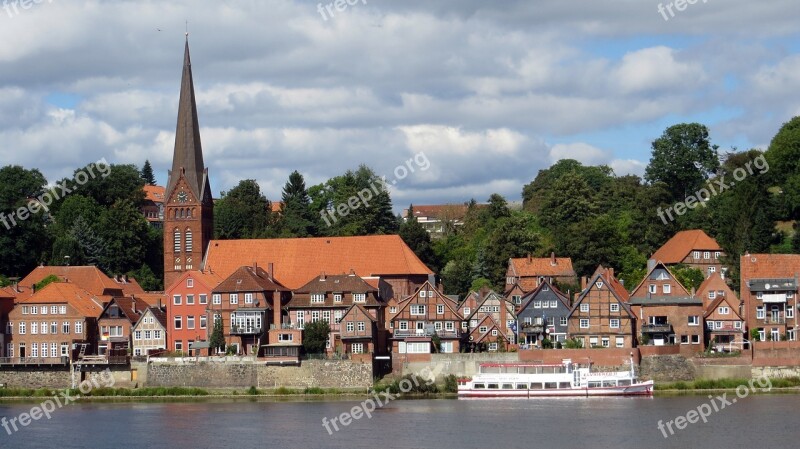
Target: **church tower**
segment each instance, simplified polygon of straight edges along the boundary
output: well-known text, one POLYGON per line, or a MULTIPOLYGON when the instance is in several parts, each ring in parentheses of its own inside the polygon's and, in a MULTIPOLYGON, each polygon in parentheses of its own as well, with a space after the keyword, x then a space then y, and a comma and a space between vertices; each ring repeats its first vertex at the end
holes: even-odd
POLYGON ((204 167, 190 58, 188 39, 187 34, 185 50, 172 169, 169 172, 167 187, 165 193, 164 240, 164 288, 168 288, 185 271, 200 268, 213 232, 213 203, 208 176, 208 170, 204 167))

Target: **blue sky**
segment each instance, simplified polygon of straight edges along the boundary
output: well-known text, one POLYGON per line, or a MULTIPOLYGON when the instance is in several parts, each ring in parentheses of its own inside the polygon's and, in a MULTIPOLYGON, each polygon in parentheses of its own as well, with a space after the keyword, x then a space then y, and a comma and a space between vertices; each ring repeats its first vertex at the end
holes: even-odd
POLYGON ((502 2, 425 0, 359 0, 325 20, 314 1, 87 1, 83 2, 48 1, 17 11, 0 9, 0 112, 0 155, 3 163, 39 168, 52 181, 68 175, 77 167, 98 159, 140 165, 149 158, 161 183, 171 163, 185 27, 188 21, 203 146, 214 192, 226 191, 243 179, 256 179, 270 199, 277 199, 290 172, 298 169, 312 186, 364 163, 386 176, 413 155, 424 151, 432 166, 399 182, 392 194, 396 209, 415 204, 484 200, 495 191, 517 201, 523 185, 560 158, 575 158, 587 164, 610 164, 617 174, 642 174, 650 156, 650 143, 672 124, 697 121, 710 127, 712 141, 723 150, 765 148, 782 124, 800 113, 800 44, 796 3, 790 0, 755 2, 740 0, 698 2, 666 21, 658 12, 658 0, 507 0, 502 2))

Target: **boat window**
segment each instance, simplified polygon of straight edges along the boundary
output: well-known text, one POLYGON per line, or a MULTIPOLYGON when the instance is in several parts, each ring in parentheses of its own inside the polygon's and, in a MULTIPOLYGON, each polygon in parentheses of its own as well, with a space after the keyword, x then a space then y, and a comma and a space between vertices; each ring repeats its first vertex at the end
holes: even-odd
POLYGON ((488 389, 497 389, 499 388, 498 384, 494 383, 489 383, 488 385, 488 389))
POLYGON ((514 385, 510 383, 506 383, 502 384, 502 389, 514 389, 514 385))
POLYGON ((562 389, 570 389, 571 387, 571 383, 569 382, 560 382, 559 384, 559 388, 562 389))
POLYGON ((530 385, 530 389, 533 390, 539 390, 543 389, 542 384, 543 383, 531 383, 530 385))
POLYGON ((616 381, 612 380, 608 380, 610 381, 603 381, 603 387, 612 387, 616 386, 616 381))
POLYGON ((557 383, 555 382, 545 382, 545 389, 556 389, 557 387, 557 383))
POLYGON ((619 380, 618 383, 619 386, 629 386, 631 385, 631 381, 629 380, 619 380))
POLYGON ((481 383, 476 383, 473 388, 476 389, 485 389, 485 384, 481 383))
POLYGON ((523 383, 518 383, 517 385, 516 383, 516 388, 522 390, 528 389, 527 388, 527 384, 523 383))
POLYGON ((601 387, 602 383, 599 381, 589 381, 588 383, 588 387, 591 388, 597 388, 601 387))

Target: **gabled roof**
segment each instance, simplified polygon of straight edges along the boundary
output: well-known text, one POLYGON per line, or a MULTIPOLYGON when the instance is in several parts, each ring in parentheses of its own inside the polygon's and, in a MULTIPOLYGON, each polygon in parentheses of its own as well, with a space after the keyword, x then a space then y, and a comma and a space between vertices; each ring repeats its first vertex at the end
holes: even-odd
POLYGON ((628 303, 629 295, 627 291, 613 275, 611 270, 600 266, 596 271, 586 289, 582 291, 578 298, 573 305, 569 315, 571 315, 577 310, 580 304, 589 293, 591 291, 597 289, 597 281, 603 281, 603 287, 608 289, 612 295, 620 304, 623 310, 632 318, 635 318, 628 303))
POLYGON ((499 334, 508 340, 508 336, 501 327, 491 315, 486 315, 478 324, 473 330, 470 334, 475 333, 480 334, 479 337, 474 339, 474 343, 479 343, 486 339, 487 337, 491 335, 492 330, 497 330, 499 334), (487 328, 486 332, 480 333, 479 328, 485 325, 487 328))
POLYGON ((241 266, 212 290, 214 293, 243 292, 286 292, 290 290, 273 278, 264 270, 260 267, 246 266, 241 266))
POLYGON ((483 296, 477 303, 474 309, 473 309, 468 317, 465 317, 466 320, 470 320, 478 313, 491 313, 489 312, 480 312, 480 307, 484 305, 489 299, 496 298, 502 306, 505 306, 508 312, 514 317, 516 316, 515 309, 515 305, 511 301, 492 290, 490 290, 483 295, 483 296))
POLYGON ((167 303, 167 295, 163 292, 147 292, 143 293, 138 293, 130 296, 134 297, 137 301, 141 300, 149 306, 152 307, 157 307, 160 303, 164 307, 167 303))
POLYGON ((261 267, 274 262, 274 275, 282 284, 291 289, 299 288, 321 272, 332 273, 346 273, 352 270, 360 277, 383 276, 429 275, 433 274, 398 235, 380 235, 374 236, 274 239, 242 240, 214 240, 210 242, 204 265, 208 269, 227 277, 242 265, 257 262, 261 267))
MULTIPOLYGON (((443 304, 454 314, 458 317, 462 315, 457 311, 458 305, 447 296, 436 290, 430 282, 426 281, 412 294, 402 300, 398 305, 398 311, 392 319, 393 322, 411 303, 411 299, 418 295, 421 290, 434 291, 438 298, 443 299, 443 304)), ((430 297, 426 297, 428 300, 430 297)))
POLYGON ((704 314, 704 318, 711 316, 723 302, 728 304, 731 312, 736 320, 742 320, 741 316, 738 312, 739 302, 736 297, 719 296, 712 302, 707 306, 704 314))
POLYGON ((519 308, 520 313, 528 307, 543 290, 547 286, 557 297, 568 310, 570 308, 569 301, 566 295, 559 290, 548 282, 549 281, 544 281, 534 290, 526 294, 522 298, 522 302, 519 308))
MULTIPOLYGON (((455 220, 462 220, 465 216, 469 206, 465 204, 444 204, 442 205, 413 205, 414 215, 417 218, 427 218, 438 219, 446 215, 448 219, 455 220)), ((404 209, 402 214, 403 218, 408 218, 408 209, 404 209)), ((476 205, 480 207, 484 205, 476 205)))
POLYGON ((143 291, 138 284, 125 283, 122 281, 118 282, 106 275, 96 266, 38 266, 22 279, 18 284, 22 292, 18 297, 29 296, 32 292, 32 286, 50 275, 54 275, 61 279, 79 286, 95 296, 110 295, 123 295, 126 288, 134 293, 143 291))
POLYGON ((179 277, 174 281, 172 285, 166 286, 167 288, 166 292, 169 292, 181 284, 185 282, 187 278, 191 277, 194 281, 198 281, 209 290, 212 290, 220 284, 225 279, 217 273, 206 270, 192 270, 181 273, 179 277))
POLYGON ((364 314, 373 322, 377 322, 376 318, 375 318, 360 304, 353 304, 345 310, 341 320, 343 321, 354 308, 357 308, 364 314))
POLYGON ((109 318, 104 316, 113 305, 117 306, 121 314, 133 324, 138 322, 144 310, 148 308, 148 304, 141 301, 137 301, 133 298, 129 297, 114 297, 108 303, 100 314, 99 318, 109 318))
POLYGON ((149 307, 143 311, 138 321, 134 325, 133 327, 137 327, 141 323, 142 319, 146 317, 148 313, 152 315, 158 322, 163 328, 167 329, 167 316, 165 311, 156 307, 149 307))
POLYGON ((3 287, 1 288, 0 289, 0 298, 8 299, 12 299, 16 297, 16 293, 13 289, 12 287, 3 287))
POLYGON ((681 263, 693 250, 716 251, 722 251, 722 249, 715 239, 710 237, 702 230, 685 230, 677 233, 663 245, 652 255, 651 259, 660 261, 666 264, 674 264, 681 263))
MULTIPOLYGON (((651 276, 658 270, 662 270, 666 272, 670 279, 674 284, 676 289, 675 296, 676 299, 682 297, 691 297, 691 295, 677 279, 668 267, 663 263, 659 261, 651 267, 639 284, 630 292, 630 302, 646 303, 648 298, 649 299, 654 297, 645 289, 645 285, 648 281, 652 281, 651 276)), ((664 297, 669 297, 665 295, 664 297)))
POLYGON ((143 188, 145 194, 145 198, 147 201, 151 201, 155 203, 165 203, 165 187, 161 186, 145 185, 143 188))
POLYGON ((525 258, 513 258, 509 260, 509 265, 514 275, 519 277, 554 276, 577 276, 576 272, 574 271, 571 258, 567 257, 563 258, 555 257, 537 258, 527 257, 525 258))
MULTIPOLYGON (((696 295, 701 298, 706 306, 710 306, 711 300, 708 299, 708 292, 713 291, 718 292, 722 290, 724 297, 728 297, 732 304, 735 304, 737 308, 740 303, 740 299, 736 295, 734 291, 729 287, 719 272, 715 272, 703 281, 697 289, 696 295)), ((721 296, 717 293, 717 299, 721 296)))
POLYGON ((70 282, 53 282, 43 288, 20 302, 21 305, 34 304, 68 304, 77 310, 76 311, 84 316, 96 318, 100 315, 103 310, 102 302, 89 292, 75 284, 70 282))

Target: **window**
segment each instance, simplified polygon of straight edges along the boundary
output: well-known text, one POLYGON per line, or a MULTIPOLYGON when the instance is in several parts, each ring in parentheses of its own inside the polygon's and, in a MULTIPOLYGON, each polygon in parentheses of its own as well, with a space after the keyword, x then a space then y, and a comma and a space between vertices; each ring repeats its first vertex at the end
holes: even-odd
POLYGON ((160 330, 157 330, 153 331, 153 338, 157 340, 162 338, 160 330))
POLYGON ((513 295, 512 298, 512 302, 515 304, 521 304, 521 295, 513 295))
POLYGON ((580 328, 585 329, 589 328, 589 319, 580 319, 580 328))
POLYGON ((29 314, 29 306, 22 306, 22 314, 25 315, 29 314))
POLYGON ((81 321, 75 321, 75 333, 78 334, 82 334, 83 332, 83 322, 81 321))
POLYGON ((194 295, 190 295, 192 294, 188 295, 187 294, 186 300, 186 304, 189 305, 194 305, 194 295))
POLYGON ((185 242, 186 252, 192 252, 193 248, 193 240, 192 231, 187 229, 185 233, 185 242))
POLYGON ((69 347, 69 343, 65 342, 63 342, 60 344, 60 348, 61 356, 68 356, 69 347))
POLYGON ((535 300, 534 303, 534 308, 541 308, 541 304, 542 304, 540 300, 535 300))
POLYGON ((32 322, 31 325, 31 334, 33 335, 38 334, 38 322, 32 322))
POLYGON ((700 324, 699 317, 700 316, 698 316, 693 315, 688 317, 688 325, 691 326, 697 326, 700 324))
POLYGON ((590 347, 594 347, 598 346, 598 337, 590 337, 590 347))
POLYGON ((47 322, 42 322, 41 325, 41 334, 45 335, 48 334, 48 329, 47 322))
POLYGON ((53 334, 57 334, 58 332, 58 322, 52 321, 50 327, 50 333, 53 334))
POLYGON ((359 322, 358 323, 358 327, 357 325, 358 331, 362 332, 365 331, 365 322, 361 321, 359 322))
POLYGON ((425 306, 423 305, 411 305, 410 310, 410 314, 413 315, 419 316, 420 315, 425 315, 425 306))
POLYGON ((13 343, 7 343, 6 346, 6 357, 14 357, 14 348, 13 343))
POLYGON ((27 334, 26 333, 26 323, 24 322, 20 322, 19 325, 19 329, 18 334, 23 335, 27 334))
POLYGON ((700 259, 700 251, 693 251, 693 259, 698 260, 700 259))
POLYGON ((619 312, 619 304, 617 303, 614 303, 610 304, 610 312, 619 312))
POLYGON ((721 306, 723 307, 719 307, 718 312, 722 315, 726 315, 730 313, 730 311, 729 307, 727 307, 721 306))
POLYGON ((137 331, 134 332, 134 339, 137 340, 141 340, 142 334, 142 332, 137 330, 137 331))
POLYGON ((221 295, 219 294, 212 294, 212 303, 215 305, 220 305, 221 303, 221 295))
POLYGON ((624 347, 624 337, 616 337, 616 341, 615 344, 617 348, 618 348, 624 347))
POLYGON ((470 315, 471 311, 472 310, 468 307, 464 307, 463 310, 464 317, 468 317, 470 315))
POLYGON ((399 324, 399 330, 408 330, 408 322, 406 321, 400 321, 399 324))
POLYGON ((437 307, 437 314, 442 315, 440 314, 444 314, 444 305, 442 304, 438 304, 437 307))
POLYGON ((342 301, 342 294, 340 293, 335 293, 333 296, 334 302, 337 303, 341 303, 342 301))
POLYGON ((53 306, 50 307, 50 313, 54 315, 57 314, 58 314, 58 306, 53 305, 53 306))
POLYGON ((305 319, 305 315, 304 311, 297 311, 296 314, 297 323, 298 329, 304 329, 305 319))
POLYGON ((763 299, 763 292, 757 292, 756 297, 756 298, 760 300, 763 299))
POLYGON ((605 348, 608 348, 610 345, 609 338, 607 337, 602 337, 601 342, 601 346, 605 348))
POLYGON ((602 289, 603 285, 603 281, 597 281, 595 284, 598 289, 602 289))
POLYGON ((175 341, 175 350, 178 351, 182 351, 183 349, 183 342, 181 341, 175 341))
POLYGON ((720 260, 721 252, 717 251, 716 251, 714 254, 714 258, 718 260, 719 258, 720 260))
POLYGON ((30 312, 35 315, 36 314, 38 314, 38 307, 36 306, 32 306, 30 312))
POLYGON ((238 304, 238 294, 231 293, 230 295, 229 293, 229 303, 232 305, 238 304))
POLYGON ((343 317, 343 311, 341 310, 337 310, 335 311, 334 312, 334 322, 338 325, 341 321, 343 317))
POLYGON ((12 335, 13 328, 13 324, 11 321, 7 321, 9 322, 6 322, 6 329, 5 333, 8 335, 12 335))
POLYGON ((671 285, 669 284, 663 284, 662 289, 664 294, 670 294, 671 292, 671 285))
POLYGON ((794 307, 789 306, 789 307, 786 308, 786 318, 794 318, 794 307))
POLYGON ((206 329, 207 327, 207 316, 205 315, 201 315, 200 318, 200 328, 202 329, 206 329))
POLYGON ((320 317, 320 312, 315 310, 313 311, 311 311, 311 322, 314 323, 319 321, 320 317))
POLYGON ((322 312, 322 320, 327 323, 330 323, 331 314, 330 310, 326 310, 322 312))
POLYGON ((395 306, 391 306, 390 309, 390 313, 392 314, 396 314, 397 312, 397 307, 395 306))
POLYGON ((709 251, 705 251, 703 254, 703 258, 706 259, 710 259, 711 257, 711 253, 709 251))
POLYGON ((278 337, 278 341, 287 341, 285 342, 293 341, 293 334, 279 334, 278 337))
POLYGON ((468 322, 464 321, 462 323, 461 321, 461 326, 462 330, 468 330, 468 322))
POLYGON ((580 307, 580 311, 583 312, 589 312, 589 304, 587 303, 581 303, 580 307))
POLYGON ((176 252, 177 253, 181 251, 181 234, 179 230, 175 229, 173 234, 174 252, 176 252))
POLYGON ((174 319, 174 329, 182 329, 182 317, 180 316, 175 316, 174 319))
POLYGON ((488 329, 487 326, 482 326, 479 328, 479 332, 482 334, 486 332, 487 332, 488 329))
POLYGON ((425 298, 427 296, 427 292, 425 290, 421 290, 419 295, 421 298, 425 298))
POLYGON ((31 346, 31 356, 34 357, 38 357, 38 344, 36 343, 32 343, 31 346))
POLYGON ((493 343, 489 343, 488 351, 497 351, 498 347, 498 343, 496 342, 491 342, 493 343))
POLYGON ((203 305, 207 304, 207 294, 200 294, 199 297, 199 304, 203 304, 203 305))
POLYGON ((708 269, 708 274, 710 275, 716 272, 716 267, 712 266, 709 266, 708 269))
POLYGON ((325 294, 321 293, 313 293, 315 294, 311 294, 311 303, 324 303, 325 298, 325 294))
POLYGON ((173 304, 176 305, 181 305, 181 295, 174 295, 173 298, 173 304))
POLYGON ((186 287, 189 288, 193 288, 193 280, 192 278, 188 278, 186 282, 186 287))
POLYGON ((532 324, 532 317, 526 317, 524 318, 524 322, 527 326, 528 325, 532 324))
POLYGON ((346 331, 349 332, 353 332, 354 330, 354 323, 352 322, 347 322, 346 325, 346 331))
POLYGON ((765 307, 763 306, 758 306, 756 309, 756 318, 759 319, 764 319, 765 317, 765 307))
POLYGON ((48 310, 48 307, 46 306, 41 306, 40 314, 42 315, 46 315, 48 310))
POLYGON ((680 343, 683 344, 688 344, 688 336, 686 335, 681 335, 680 338, 680 343))
POLYGON ((737 321, 735 322, 734 323, 734 328, 738 330, 742 328, 742 323, 741 321, 737 321))
POLYGON ((366 294, 364 293, 355 293, 354 295, 353 293, 353 298, 354 302, 356 302, 361 303, 366 302, 366 294))
POLYGON ((253 304, 253 293, 245 293, 244 296, 244 300, 245 304, 253 304))
POLYGON ((446 322, 445 323, 445 330, 450 332, 454 331, 454 324, 452 321, 448 321, 446 322))
POLYGON ((542 304, 542 308, 549 308, 549 301, 543 301, 542 304))
POLYGON ((696 334, 692 334, 694 335, 691 335, 691 343, 694 344, 699 344, 700 342, 700 336, 696 334))
POLYGON ((61 315, 66 315, 67 311, 67 307, 65 306, 60 306, 59 311, 61 315))
POLYGON ((620 320, 618 319, 611 319, 610 322, 610 328, 618 329, 620 326, 620 320))
POLYGON ((429 342, 410 342, 406 344, 406 353, 430 353, 431 345, 429 342))
POLYGON ((550 303, 550 308, 557 308, 557 301, 555 300, 551 300, 550 303))
POLYGON ((716 292, 714 291, 709 291, 708 294, 708 299, 713 300, 716 298, 716 292))
POLYGON ((135 348, 134 351, 134 356, 141 356, 142 352, 142 349, 140 348, 135 348))
POLYGON ((650 294, 654 294, 657 293, 657 285, 653 284, 651 284, 648 286, 648 290, 650 294))
POLYGON ((567 317, 565 316, 561 316, 559 320, 559 325, 562 326, 567 326, 568 322, 567 321, 567 317))

